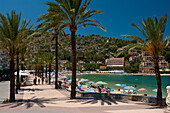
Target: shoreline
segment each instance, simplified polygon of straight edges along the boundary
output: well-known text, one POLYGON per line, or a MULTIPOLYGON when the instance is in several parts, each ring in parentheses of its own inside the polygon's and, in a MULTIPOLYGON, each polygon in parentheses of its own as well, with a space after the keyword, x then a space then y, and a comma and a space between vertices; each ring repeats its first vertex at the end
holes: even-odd
MULTIPOLYGON (((78 73, 76 74, 77 76, 82 75, 92 75, 90 74, 99 75, 118 75, 122 76, 120 75, 134 76, 155 76, 155 73, 78 73)), ((170 74, 161 74, 161 76, 170 76, 170 74)), ((70 76, 73 74, 62 74, 62 75, 66 76, 70 76)))

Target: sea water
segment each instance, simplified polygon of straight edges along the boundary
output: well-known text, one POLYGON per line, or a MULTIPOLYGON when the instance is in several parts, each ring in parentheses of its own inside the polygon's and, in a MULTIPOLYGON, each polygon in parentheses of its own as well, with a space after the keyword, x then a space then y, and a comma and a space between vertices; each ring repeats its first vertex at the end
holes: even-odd
MULTIPOLYGON (((135 76, 129 75, 106 75, 102 74, 104 75, 88 74, 90 75, 80 75, 76 77, 80 79, 82 78, 87 79, 90 81, 96 82, 98 81, 102 81, 108 83, 108 84, 104 86, 108 86, 111 87, 116 90, 119 89, 123 89, 123 87, 115 86, 115 84, 126 84, 128 86, 134 86, 132 87, 136 86, 136 91, 139 94, 146 94, 152 96, 156 96, 157 93, 153 91, 153 89, 157 89, 157 84, 156 77, 154 76, 145 76, 133 75, 135 76), (141 88, 143 88, 147 89, 147 91, 141 92, 137 91, 137 90, 141 88)), ((170 76, 163 76, 161 77, 162 83, 162 96, 165 97, 167 96, 166 86, 170 86, 170 76)))

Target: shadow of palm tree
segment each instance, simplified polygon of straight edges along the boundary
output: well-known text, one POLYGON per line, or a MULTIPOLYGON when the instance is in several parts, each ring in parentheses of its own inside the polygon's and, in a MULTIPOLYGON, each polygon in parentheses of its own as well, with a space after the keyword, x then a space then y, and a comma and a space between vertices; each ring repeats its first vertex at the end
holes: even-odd
POLYGON ((88 104, 88 103, 95 104, 100 102, 101 105, 107 104, 106 105, 118 104, 115 100, 109 97, 105 98, 100 95, 101 96, 96 97, 86 98, 79 98, 72 100, 68 101, 68 103, 75 103, 88 104))
POLYGON ((60 101, 65 99, 63 98, 49 98, 51 99, 47 98, 42 97, 44 98, 36 98, 36 96, 33 97, 29 99, 21 100, 17 100, 17 102, 16 103, 12 103, 2 104, 1 103, 0 108, 5 107, 14 108, 22 106, 26 106, 26 109, 28 109, 34 106, 35 105, 36 105, 42 108, 47 107, 43 104, 57 104, 52 102, 56 101, 60 101))
POLYGON ((43 91, 45 89, 40 89, 36 88, 32 89, 33 88, 23 88, 25 89, 21 89, 21 91, 34 91, 32 92, 37 91, 43 91))

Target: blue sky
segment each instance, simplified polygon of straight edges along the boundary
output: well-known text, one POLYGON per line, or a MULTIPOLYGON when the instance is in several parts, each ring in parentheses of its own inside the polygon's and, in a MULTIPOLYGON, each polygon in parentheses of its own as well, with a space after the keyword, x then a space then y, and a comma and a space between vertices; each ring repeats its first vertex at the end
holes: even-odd
MULTIPOLYGON (((170 10, 169 3, 170 5, 170 0, 92 0, 92 1, 89 8, 92 7, 92 9, 101 9, 99 10, 103 12, 103 14, 99 14, 93 17, 95 19, 101 22, 106 29, 107 29, 107 33, 97 28, 93 27, 80 28, 77 32, 77 34, 85 35, 98 34, 101 36, 114 37, 120 38, 120 35, 125 34, 136 35, 141 36, 141 35, 136 28, 132 27, 131 24, 132 23, 138 24, 138 21, 142 21, 143 18, 147 20, 147 17, 152 17, 156 16, 159 18, 167 13, 168 17, 167 25, 166 27, 165 36, 170 36, 170 10)), ((22 18, 31 19, 32 19, 31 23, 36 25, 36 19, 42 14, 46 13, 47 8, 48 8, 44 3, 48 1, 54 2, 53 1, 55 0, 0 0, 0 13, 4 14, 8 12, 9 14, 12 9, 22 13, 22 18)), ((66 30, 67 34, 68 33, 70 31, 66 30)))

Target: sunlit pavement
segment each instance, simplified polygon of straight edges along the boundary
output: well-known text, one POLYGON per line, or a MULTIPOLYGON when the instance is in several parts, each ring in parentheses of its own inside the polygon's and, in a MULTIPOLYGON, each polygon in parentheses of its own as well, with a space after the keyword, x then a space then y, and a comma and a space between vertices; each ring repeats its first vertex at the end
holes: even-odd
MULTIPOLYGON (((57 89, 59 90, 54 89, 54 85, 31 85, 26 87, 22 87, 22 90, 19 91, 19 94, 16 95, 18 102, 14 103, 2 104, 0 104, 0 113, 163 113, 164 109, 154 106, 150 106, 145 104, 145 103, 134 101, 112 100, 114 99, 102 99, 101 97, 93 98, 81 98, 70 100, 69 97, 70 93, 67 91, 63 89, 57 89)), ((32 83, 32 79, 30 79, 30 83, 32 83)))
POLYGON ((7 81, 1 81, 0 84, 0 103, 1 103, 6 99, 7 99, 9 95, 9 89, 10 91, 9 87, 9 83, 11 82, 7 81))

